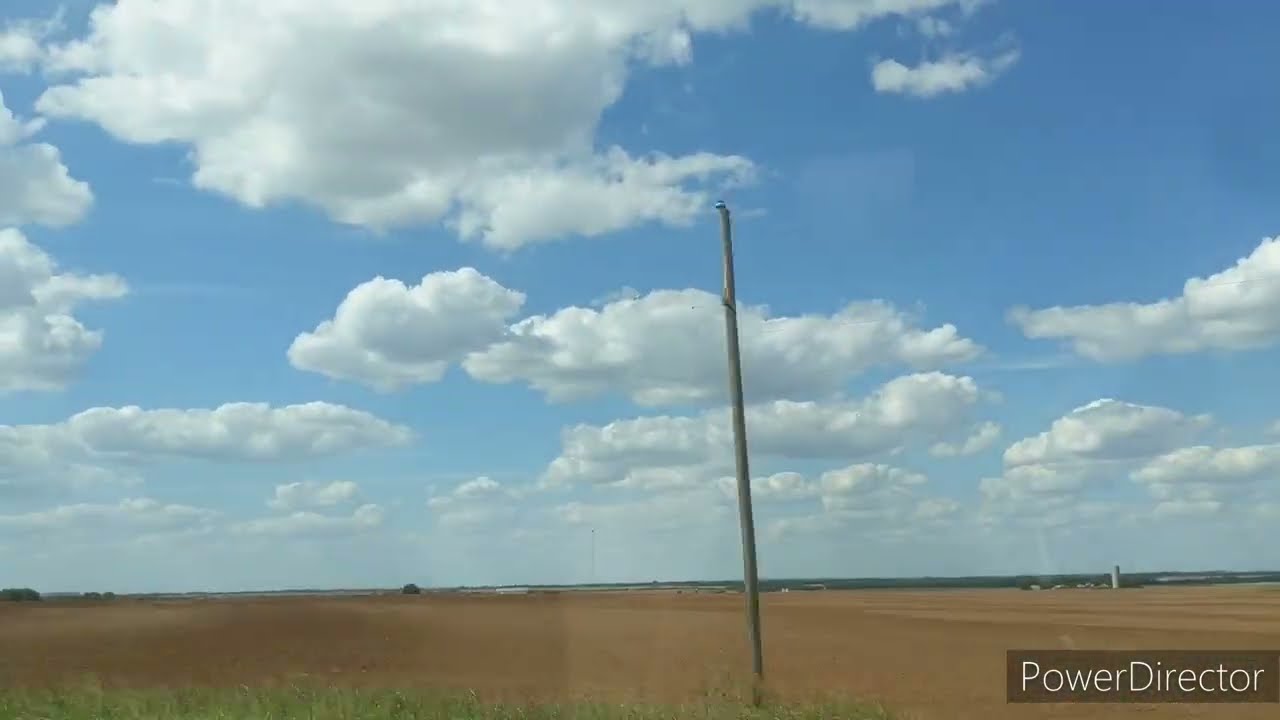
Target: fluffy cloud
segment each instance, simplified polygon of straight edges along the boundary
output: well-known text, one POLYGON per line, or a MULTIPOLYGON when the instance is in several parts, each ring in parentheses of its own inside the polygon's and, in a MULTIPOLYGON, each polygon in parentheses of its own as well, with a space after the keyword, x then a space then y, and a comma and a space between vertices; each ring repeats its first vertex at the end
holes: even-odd
POLYGON ((1040 309, 1014 308, 1009 315, 1028 338, 1066 340, 1078 355, 1102 362, 1126 361, 1157 354, 1181 354, 1212 350, 1239 350, 1268 346, 1280 339, 1280 237, 1266 239, 1232 267, 1205 278, 1188 278, 1179 296, 1148 303, 1129 302, 1040 309))
POLYGON ((1203 445, 1181 448, 1151 459, 1133 473, 1131 478, 1147 487, 1152 496, 1158 499, 1157 514, 1193 515, 1215 514, 1228 505, 1252 507, 1261 506, 1280 495, 1280 443, 1240 447, 1216 448, 1203 445))
MULTIPOLYGON (((569 307, 548 316, 532 316, 512 326, 508 339, 469 356, 462 365, 474 378, 491 382, 525 381, 555 400, 568 400, 621 388, 636 402, 648 406, 723 398, 726 392, 723 319, 719 296, 691 289, 656 291, 635 299, 621 299, 597 309, 569 307)), ((831 316, 770 317, 765 307, 740 306, 739 320, 744 376, 750 398, 804 397, 838 391, 849 378, 871 367, 902 364, 924 369, 973 359, 982 349, 948 324, 928 330, 920 329, 913 318, 883 301, 853 303, 831 316)))
POLYGON ((136 406, 117 408, 102 407, 83 411, 58 426, 25 426, 30 429, 57 428, 65 431, 64 437, 97 456, 137 458, 150 456, 187 457, 213 460, 272 461, 332 455, 362 448, 401 445, 412 439, 411 431, 362 411, 324 402, 274 407, 264 403, 228 403, 213 409, 143 409, 136 406))
MULTIPOLYGON (((800 473, 784 472, 752 480, 752 496, 766 503, 820 498, 824 506, 834 507, 846 504, 848 498, 897 491, 922 485, 928 481, 923 475, 884 464, 862 463, 835 470, 826 471, 812 481, 800 473)), ((717 482, 725 497, 736 498, 736 480, 726 476, 717 482)))
MULTIPOLYGON (((93 196, 88 184, 71 177, 69 170, 62 162, 59 150, 50 144, 29 141, 44 125, 43 120, 25 120, 16 116, 5 106, 4 97, 0 93, 0 226, 34 223, 57 227, 73 224, 83 218, 93 202, 93 196)), ((4 38, 0 36, 0 54, 4 53, 4 38)), ((5 61, 1 54, 0 63, 5 61)))
POLYGON ((42 43, 47 35, 58 25, 57 20, 47 21, 28 19, 0 21, 0 73, 25 73, 31 71, 43 57, 42 43))
POLYGON ((330 516, 308 511, 300 511, 277 517, 269 517, 233 524, 229 530, 235 535, 283 537, 347 535, 375 530, 384 525, 385 511, 377 504, 365 504, 355 509, 350 516, 330 516))
POLYGON ((994 422, 984 422, 976 428, 972 434, 961 443, 941 442, 934 445, 930 450, 931 454, 940 457, 967 456, 981 452, 989 448, 1000 438, 1002 430, 999 424, 994 422))
POLYGON ((455 271, 431 273, 414 286, 380 277, 355 287, 341 303, 331 320, 324 321, 311 332, 298 335, 287 352, 293 366, 335 378, 358 381, 388 392, 410 383, 435 382, 442 378, 450 363, 459 361, 470 352, 502 339, 507 331, 507 320, 523 306, 525 295, 507 288, 469 267, 455 271))
POLYGON ((953 6, 965 9, 974 4, 974 0, 786 0, 780 2, 751 2, 747 0, 719 0, 719 2, 706 2, 708 6, 749 6, 753 8, 781 7, 789 10, 799 19, 817 26, 830 29, 847 30, 854 29, 879 18, 895 16, 912 17, 953 6))
MULTIPOLYGON (((720 399, 725 393, 723 329, 719 297, 700 290, 659 290, 640 297, 623 296, 596 308, 570 307, 507 325, 526 297, 469 268, 456 271, 433 273, 414 286, 380 278, 355 288, 339 306, 333 318, 296 338, 288 353, 294 367, 390 390, 410 383, 439 381, 451 362, 459 361, 473 378, 492 383, 526 382, 557 402, 620 390, 642 405, 720 399)), ((753 400, 835 393, 851 377, 871 367, 901 364, 924 369, 972 359, 982 351, 976 343, 960 336, 952 324, 921 330, 913 317, 881 301, 853 303, 833 315, 770 317, 766 308, 743 306, 739 312, 744 371, 753 400)))
MULTIPOLYGON (((84 275, 60 272, 54 260, 16 229, 0 229, 0 393, 22 390, 49 390, 62 388, 75 376, 90 356, 98 350, 104 340, 102 331, 88 329, 70 314, 82 302, 119 298, 128 292, 126 282, 114 275, 84 275)), ((0 207, 4 202, 4 193, 0 187, 0 207)), ((5 181, 0 168, 0 186, 5 181)))
POLYGON ((231 403, 212 409, 144 409, 134 406, 118 408, 102 407, 89 409, 59 423, 42 425, 0 425, 0 486, 16 487, 66 482, 68 473, 110 475, 118 462, 131 464, 168 458, 220 461, 286 461, 333 455, 365 448, 403 445, 412 439, 412 431, 353 408, 321 402, 277 407, 259 403, 231 403))
MULTIPOLYGON (((757 457, 855 459, 893 450, 915 440, 931 441, 963 429, 982 394, 972 379, 934 372, 897 377, 863 400, 824 403, 780 401, 748 407, 747 425, 751 452, 757 457)), ((542 480, 552 486, 571 483, 610 484, 635 487, 674 487, 696 485, 732 472, 732 434, 727 410, 716 410, 693 416, 655 416, 616 421, 604 426, 578 425, 563 432, 561 454, 548 466, 542 480)))
POLYGON ((685 224, 708 206, 708 188, 749 180, 753 166, 746 158, 708 154, 635 156, 618 147, 596 150, 596 128, 604 111, 622 95, 631 65, 685 63, 691 59, 692 34, 743 28, 758 10, 782 10, 804 24, 849 30, 881 17, 927 12, 952 4, 953 0, 665 0, 654 3, 549 0, 521 3, 380 0, 358 3, 323 0, 307 3, 195 0, 123 1, 94 9, 86 36, 48 49, 45 68, 68 78, 44 92, 36 107, 52 117, 92 120, 123 141, 134 143, 182 142, 193 146, 194 184, 255 207, 295 199, 317 206, 339 221, 379 228, 445 220, 462 235, 504 249, 572 234, 595 235, 645 222, 685 224))
POLYGON ((482 476, 460 483, 447 493, 434 495, 428 499, 428 505, 440 526, 454 530, 487 528, 492 530, 497 522, 512 520, 518 513, 518 507, 512 502, 526 495, 522 490, 507 486, 487 476, 482 476))
MULTIPOLYGON (((921 474, 884 464, 862 463, 827 471, 815 476, 787 472, 755 478, 752 482, 759 541, 767 545, 791 535, 837 531, 844 537, 890 539, 930 532, 952 524, 960 505, 949 499, 926 495, 927 479, 921 474)), ((661 489, 656 492, 625 490, 609 493, 608 499, 593 497, 565 503, 552 508, 553 519, 572 527, 602 529, 609 537, 641 535, 659 543, 663 542, 653 536, 674 533, 683 539, 696 532, 703 539, 698 547, 705 551, 709 543, 727 540, 737 547, 736 487, 732 478, 722 477, 715 483, 661 489), (720 538, 714 542, 706 534, 720 538)))
POLYGON ((428 506, 438 508, 454 505, 460 501, 464 501, 490 498, 503 494, 504 490, 500 483, 486 476, 482 476, 462 482, 447 494, 435 495, 428 499, 428 506))
POLYGON ((984 58, 967 54, 952 54, 935 61, 923 61, 912 68, 894 59, 881 60, 874 65, 871 72, 872 85, 877 92, 906 95, 919 98, 930 98, 944 94, 960 92, 989 84, 1015 64, 1019 57, 1018 51, 1010 51, 991 58, 984 58))
POLYGON ((1182 444, 1209 425, 1211 419, 1208 415, 1189 416, 1172 409, 1128 403, 1111 399, 1100 399, 1075 409, 1052 423, 1049 430, 1011 445, 1004 454, 1006 465, 1017 466, 1099 460, 1120 460, 1146 457, 1182 444))
POLYGON ((133 531, 152 531, 180 530, 210 523, 217 515, 215 511, 178 504, 165 504, 151 498, 129 498, 114 504, 94 504, 84 503, 60 506, 49 510, 12 515, 0 515, 0 531, 33 532, 54 531, 97 532, 110 529, 133 531))
POLYGON ((1014 442, 1004 453, 1005 470, 1001 476, 981 479, 979 488, 984 502, 984 512, 991 518, 1014 515, 1035 524, 1058 525, 1095 520, 1119 511, 1114 505, 1088 500, 1088 489, 1118 482, 1144 460, 1172 451, 1189 442, 1210 425, 1211 420, 1207 415, 1189 416, 1172 409, 1101 399, 1077 408, 1053 422, 1046 432, 1014 442))
POLYGON ((1156 458, 1135 473, 1135 478, 1144 482, 1161 485, 1181 484, 1207 481, 1228 483, 1252 481, 1268 475, 1274 475, 1280 468, 1280 445, 1258 445, 1245 447, 1215 449, 1207 446, 1197 446, 1179 449, 1156 458))
POLYGON ((274 494, 267 504, 271 508, 288 511, 306 508, 321 508, 337 506, 353 501, 360 495, 359 486, 353 481, 335 481, 327 484, 312 482, 295 482, 276 486, 274 494))
MULTIPOLYGON (((926 496, 922 491, 928 481, 924 475, 884 464, 863 463, 825 472, 810 481, 795 473, 782 473, 753 482, 753 497, 758 495, 765 509, 773 502, 816 499, 820 507, 817 511, 773 519, 765 526, 766 537, 776 540, 791 534, 846 530, 855 522, 864 531, 884 535, 889 532, 910 532, 936 528, 948 522, 959 510, 959 503, 951 499, 926 496)), ((734 491, 732 482, 721 481, 722 489, 727 495, 734 491)))
POLYGON ((1065 466, 1028 465, 1004 469, 1002 476, 982 478, 979 487, 987 511, 994 514, 1014 514, 1035 513, 1057 510, 1076 503, 1087 474, 1080 468, 1065 466))
MULTIPOLYGON (((817 497, 821 490, 820 485, 812 482, 802 474, 788 471, 751 479, 752 499, 768 502, 783 502, 817 497)), ((737 483, 735 477, 724 477, 719 479, 718 484, 724 495, 737 499, 737 483)))
POLYGON ((349 516, 322 515, 311 511, 298 511, 282 515, 226 524, 216 523, 222 517, 218 511, 179 504, 168 504, 149 498, 128 498, 112 504, 79 503, 59 506, 51 509, 20 514, 0 515, 0 532, 29 534, 55 531, 62 535, 67 533, 99 535, 107 531, 115 531, 141 541, 185 534, 205 534, 219 530, 235 535, 281 537, 342 535, 373 530, 383 526, 385 511, 378 505, 368 504, 355 508, 349 516))

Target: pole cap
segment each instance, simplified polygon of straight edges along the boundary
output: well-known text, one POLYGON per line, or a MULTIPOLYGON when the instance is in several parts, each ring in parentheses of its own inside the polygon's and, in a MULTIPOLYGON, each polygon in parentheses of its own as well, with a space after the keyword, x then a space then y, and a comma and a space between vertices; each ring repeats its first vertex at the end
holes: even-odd
POLYGON ((725 202, 722 200, 716 202, 714 207, 718 210, 724 209, 727 207, 725 202))

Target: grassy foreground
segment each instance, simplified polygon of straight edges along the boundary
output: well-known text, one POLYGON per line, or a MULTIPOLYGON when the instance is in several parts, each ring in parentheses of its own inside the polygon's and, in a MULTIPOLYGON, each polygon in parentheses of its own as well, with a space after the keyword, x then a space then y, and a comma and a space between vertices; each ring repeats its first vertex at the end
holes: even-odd
POLYGON ((563 720, 887 720, 891 717, 878 707, 832 704, 805 706, 769 704, 759 708, 721 700, 682 706, 655 706, 577 703, 560 705, 485 704, 473 695, 445 695, 437 693, 305 688, 252 689, 243 687, 236 690, 189 689, 157 691, 138 691, 89 689, 62 691, 0 691, 0 720, 563 720))

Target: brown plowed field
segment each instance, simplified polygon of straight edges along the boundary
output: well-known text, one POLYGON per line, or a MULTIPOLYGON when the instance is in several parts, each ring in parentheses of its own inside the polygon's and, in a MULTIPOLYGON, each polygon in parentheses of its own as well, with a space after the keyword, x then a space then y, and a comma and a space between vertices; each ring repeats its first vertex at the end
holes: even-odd
MULTIPOLYGON (((728 685, 747 661, 741 596, 661 593, 500 596, 433 595, 350 598, 297 598, 146 602, 129 600, 96 605, 57 602, 0 605, 0 687, 60 683, 93 673, 106 684, 141 686, 265 684, 292 678, 343 685, 437 686, 476 689, 486 696, 571 698, 585 696, 679 701, 728 685)), ((1278 706, 1007 706, 1004 702, 1004 653, 1007 648, 1154 649, 1280 649, 1280 588, 1238 587, 1109 591, 880 591, 768 594, 763 600, 767 675, 775 692, 797 698, 830 691, 875 700, 922 720, 1030 718, 1278 718, 1278 706)))

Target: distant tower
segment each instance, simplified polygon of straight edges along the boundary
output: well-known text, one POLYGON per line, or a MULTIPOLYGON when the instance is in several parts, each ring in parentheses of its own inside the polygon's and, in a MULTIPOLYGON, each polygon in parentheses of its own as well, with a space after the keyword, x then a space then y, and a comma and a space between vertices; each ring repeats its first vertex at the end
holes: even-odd
POLYGON ((1113 589, 1120 589, 1120 569, 1118 565, 1113 567, 1111 578, 1111 584, 1113 589))

